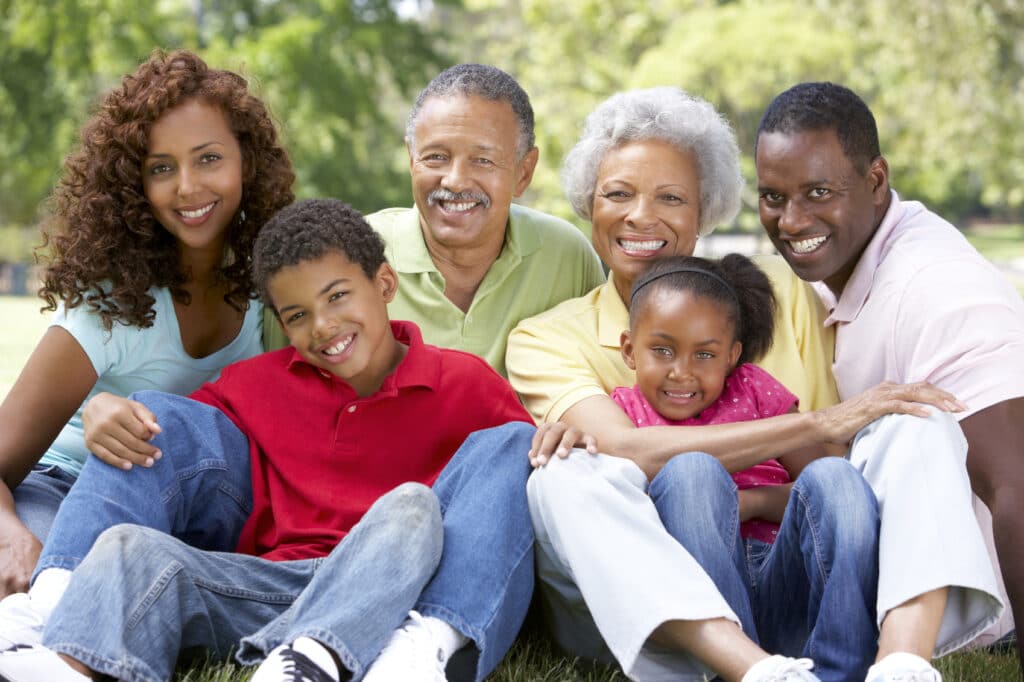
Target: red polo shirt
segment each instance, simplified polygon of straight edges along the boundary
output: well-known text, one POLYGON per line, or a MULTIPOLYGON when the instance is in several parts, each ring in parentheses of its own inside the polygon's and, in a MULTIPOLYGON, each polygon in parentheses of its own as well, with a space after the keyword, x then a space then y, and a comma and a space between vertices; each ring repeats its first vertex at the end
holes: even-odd
MULTIPOLYGON (((221 409, 249 439, 254 505, 236 550, 274 560, 310 558, 328 554, 379 496, 406 481, 432 484, 469 433, 514 421, 533 422, 508 383, 478 356, 424 344, 418 327, 411 322, 391 322, 396 339, 409 346, 408 353, 375 394, 361 399, 345 381, 306 363, 295 349, 285 348, 227 366, 217 381, 202 386, 190 397, 221 409)), ((527 452, 508 452, 508 456, 526 458, 527 452)))

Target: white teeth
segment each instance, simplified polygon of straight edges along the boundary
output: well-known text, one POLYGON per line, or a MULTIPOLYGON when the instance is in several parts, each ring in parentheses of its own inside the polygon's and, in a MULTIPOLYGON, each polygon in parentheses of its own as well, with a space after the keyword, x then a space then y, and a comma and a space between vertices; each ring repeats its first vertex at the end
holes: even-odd
POLYGON ((665 391, 666 395, 672 398, 692 398, 696 396, 696 392, 685 392, 665 391))
POLYGON ((803 254, 811 252, 815 250, 828 239, 828 236, 820 236, 812 238, 798 241, 790 242, 790 245, 793 251, 799 254, 803 254))
POLYGON ((462 202, 458 203, 448 202, 444 202, 444 206, 446 210, 456 212, 466 211, 471 209, 478 204, 475 202, 462 202))
POLYGON ((190 219, 194 219, 202 217, 211 211, 215 205, 216 201, 200 209, 191 211, 185 210, 180 210, 179 213, 184 217, 190 219))
POLYGON ((350 344, 355 336, 349 336, 333 346, 323 350, 326 355, 332 356, 337 355, 344 351, 350 344))
POLYGON ((655 240, 637 241, 621 239, 618 242, 622 248, 628 252, 638 252, 655 251, 664 247, 668 242, 664 240, 655 240))

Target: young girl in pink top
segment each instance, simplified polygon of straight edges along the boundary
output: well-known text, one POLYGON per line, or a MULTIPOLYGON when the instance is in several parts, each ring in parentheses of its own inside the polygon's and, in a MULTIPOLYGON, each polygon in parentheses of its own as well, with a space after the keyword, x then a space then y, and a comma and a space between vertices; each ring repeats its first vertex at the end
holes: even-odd
MULTIPOLYGON (((877 633, 874 609, 877 578, 877 504, 859 473, 844 460, 813 450, 762 461, 742 471, 729 471, 711 455, 690 452, 671 458, 648 490, 666 528, 706 570, 741 621, 745 632, 769 652, 813 659, 815 673, 823 680, 862 679, 875 654, 877 633)), ((636 372, 636 387, 616 389, 611 395, 638 427, 657 425, 711 425, 770 417, 797 410, 797 398, 765 371, 752 364, 771 346, 776 302, 768 279, 747 257, 733 254, 719 262, 693 257, 674 257, 657 261, 635 281, 630 298, 630 329, 622 333, 621 346, 625 363, 636 372)))

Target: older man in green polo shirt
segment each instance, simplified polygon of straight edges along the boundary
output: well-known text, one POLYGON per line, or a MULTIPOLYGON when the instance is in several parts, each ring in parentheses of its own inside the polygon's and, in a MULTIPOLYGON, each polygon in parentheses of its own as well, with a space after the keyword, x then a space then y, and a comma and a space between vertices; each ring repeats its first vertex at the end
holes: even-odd
MULTIPOLYGON (((534 146, 533 113, 528 96, 513 78, 495 67, 463 63, 443 71, 419 94, 409 116, 406 133, 415 207, 383 210, 368 216, 368 221, 385 238, 388 259, 401 278, 396 299, 388 306, 391 318, 416 321, 427 343, 464 350, 481 356, 503 376, 507 334, 520 320, 547 310, 564 300, 580 296, 606 280, 602 267, 588 240, 574 227, 561 219, 511 203, 528 188, 538 159, 538 149, 534 146)), ((264 329, 268 349, 285 345, 275 320, 268 319, 264 329)))

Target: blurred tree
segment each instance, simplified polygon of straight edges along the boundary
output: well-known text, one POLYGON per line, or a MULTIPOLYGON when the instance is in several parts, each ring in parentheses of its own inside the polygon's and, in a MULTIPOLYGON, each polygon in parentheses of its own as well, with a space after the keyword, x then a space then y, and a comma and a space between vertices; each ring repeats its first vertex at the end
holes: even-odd
MULTIPOLYGON (((401 148, 404 111, 411 93, 426 83, 444 59, 434 45, 438 35, 417 19, 418 3, 396 0, 168 0, 139 4, 130 0, 0 0, 0 159, 0 224, 29 224, 58 175, 61 158, 70 148, 93 102, 157 47, 195 49, 215 66, 236 70, 259 81, 257 89, 276 113, 298 173, 298 194, 339 196, 366 211, 389 205, 411 203, 408 176, 401 148)), ((445 7, 458 0, 437 0, 445 7)))

